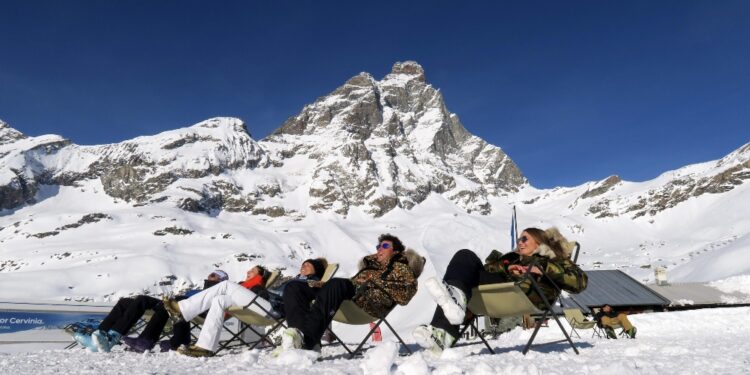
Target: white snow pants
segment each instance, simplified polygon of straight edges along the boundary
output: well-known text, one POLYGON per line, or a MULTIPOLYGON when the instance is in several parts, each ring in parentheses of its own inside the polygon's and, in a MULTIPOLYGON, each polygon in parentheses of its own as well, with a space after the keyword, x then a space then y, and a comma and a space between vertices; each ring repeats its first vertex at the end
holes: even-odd
MULTIPOLYGON (((218 349, 219 341, 221 335, 225 310, 232 306, 245 307, 254 300, 266 310, 271 311, 271 304, 266 300, 259 297, 253 292, 236 283, 229 281, 223 281, 184 300, 178 301, 181 313, 185 321, 189 321, 208 309, 208 313, 196 344, 200 347, 214 352, 218 349)), ((266 316, 264 311, 254 304, 246 307, 266 316)))

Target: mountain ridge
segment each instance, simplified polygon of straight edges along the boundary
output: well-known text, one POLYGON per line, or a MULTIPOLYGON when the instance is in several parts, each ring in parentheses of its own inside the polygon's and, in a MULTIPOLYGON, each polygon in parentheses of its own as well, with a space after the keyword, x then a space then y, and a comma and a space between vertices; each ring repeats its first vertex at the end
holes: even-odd
POLYGON ((668 171, 651 180, 633 183, 613 176, 575 186, 535 189, 508 155, 467 131, 456 114, 449 112, 439 91, 427 83, 423 68, 414 62, 398 63, 381 81, 364 72, 308 105, 267 137, 255 141, 241 119, 217 117, 186 127, 108 145, 80 146, 58 135, 28 137, 0 120, 0 279, 8 286, 3 296, 35 295, 40 298, 105 299, 140 292, 159 293, 159 280, 175 280, 175 288, 198 284, 205 273, 218 266, 237 276, 253 261, 284 269, 296 269, 300 260, 319 255, 341 263, 344 274, 356 269, 356 259, 370 252, 371 242, 380 233, 393 232, 428 258, 427 275, 439 275, 453 251, 468 247, 483 255, 508 243, 507 230, 513 205, 518 209, 520 226, 558 227, 566 235, 585 244, 580 260, 585 269, 618 268, 645 282, 651 279, 652 267, 665 266, 680 280, 695 281, 713 280, 750 273, 750 262, 733 262, 750 238, 750 206, 750 142, 721 158, 668 171), (66 273, 85 273, 80 282, 72 283, 66 273), (137 272, 139 277, 123 279, 123 272, 137 272))

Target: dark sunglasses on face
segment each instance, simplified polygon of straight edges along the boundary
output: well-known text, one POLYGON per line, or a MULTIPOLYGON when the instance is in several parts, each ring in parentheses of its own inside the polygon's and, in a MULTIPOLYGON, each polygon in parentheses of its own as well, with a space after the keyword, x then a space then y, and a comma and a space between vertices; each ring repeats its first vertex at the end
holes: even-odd
POLYGON ((528 238, 525 236, 521 236, 521 237, 517 239, 518 243, 523 243, 527 242, 528 238))
POLYGON ((391 248, 391 245, 387 243, 381 243, 377 245, 376 246, 376 250, 382 249, 386 249, 386 250, 391 248))

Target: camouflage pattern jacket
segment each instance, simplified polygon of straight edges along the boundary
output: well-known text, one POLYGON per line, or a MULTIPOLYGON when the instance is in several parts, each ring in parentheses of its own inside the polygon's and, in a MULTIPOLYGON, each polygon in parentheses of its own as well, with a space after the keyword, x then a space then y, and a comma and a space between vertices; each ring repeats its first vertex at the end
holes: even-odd
POLYGON ((394 254, 388 264, 384 265, 378 262, 375 255, 366 256, 360 262, 360 271, 351 279, 356 289, 355 295, 351 300, 372 316, 380 318, 385 317, 395 304, 406 305, 417 292, 417 279, 422 270, 424 259, 413 250, 407 249, 403 252, 394 254))
POLYGON ((550 258, 546 256, 535 254, 530 256, 510 257, 503 257, 498 251, 494 250, 486 259, 484 267, 487 271, 506 275, 509 281, 515 281, 518 285, 527 295, 531 302, 540 308, 546 308, 543 301, 533 287, 529 277, 534 277, 540 289, 549 303, 553 303, 561 293, 557 288, 576 294, 582 292, 587 286, 587 274, 567 257, 550 258), (516 264, 527 266, 536 263, 543 271, 545 275, 512 275, 507 270, 509 265, 516 264), (508 258, 513 259, 508 262, 508 258))

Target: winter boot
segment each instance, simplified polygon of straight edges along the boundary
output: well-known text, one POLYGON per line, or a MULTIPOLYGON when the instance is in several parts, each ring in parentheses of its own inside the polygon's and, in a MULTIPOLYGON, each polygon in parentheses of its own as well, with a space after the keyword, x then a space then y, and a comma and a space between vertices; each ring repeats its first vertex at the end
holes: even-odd
POLYGON ((451 324, 456 325, 463 323, 466 313, 467 298, 463 291, 456 287, 448 284, 433 277, 426 280, 425 284, 432 297, 442 309, 445 316, 451 324))
POLYGON ((604 327, 605 330, 607 338, 612 339, 617 339, 617 336, 614 329, 611 327, 604 327))
POLYGON ((303 341, 303 335, 298 329, 294 328, 288 328, 283 330, 281 336, 281 344, 272 352, 272 356, 276 357, 280 355, 281 353, 290 349, 301 349, 303 341))
POLYGON ((636 335, 637 331, 636 327, 634 325, 632 328, 626 331, 626 334, 632 339, 634 339, 636 335))
POLYGON ((174 323, 178 323, 178 322, 183 320, 180 308, 178 302, 172 298, 166 296, 162 297, 162 302, 165 309, 168 312, 170 320, 174 323))
POLYGON ((97 352, 98 350, 92 339, 92 335, 83 332, 79 332, 72 335, 77 343, 92 352, 97 352))
POLYGON ((116 345, 120 344, 120 340, 122 336, 119 332, 110 329, 107 333, 100 330, 96 330, 91 336, 93 341, 97 348, 99 352, 110 352, 112 348, 116 345))
POLYGON ((74 337, 76 333, 83 333, 87 335, 91 335, 97 328, 101 321, 93 319, 87 319, 80 322, 76 322, 68 325, 64 327, 64 331, 74 337))
POLYGON ((158 345, 159 345, 160 352, 165 353, 163 352, 168 352, 172 350, 176 350, 176 347, 175 349, 170 341, 171 340, 164 340, 160 341, 158 345))
POLYGON ((455 338, 443 329, 428 325, 420 325, 413 331, 412 335, 417 343, 421 347, 439 355, 445 349, 451 347, 455 340, 455 338))
POLYGON ((139 353, 143 353, 144 352, 149 351, 154 348, 155 343, 149 339, 138 337, 139 338, 129 337, 126 336, 121 339, 124 344, 132 351, 139 353))
POLYGON ((176 351, 180 354, 192 357, 212 357, 215 353, 209 350, 200 347, 196 345, 190 345, 189 347, 183 346, 179 347, 176 351))

